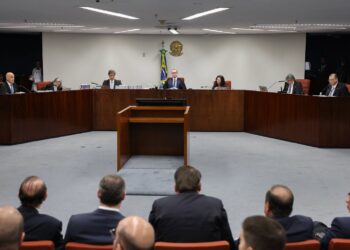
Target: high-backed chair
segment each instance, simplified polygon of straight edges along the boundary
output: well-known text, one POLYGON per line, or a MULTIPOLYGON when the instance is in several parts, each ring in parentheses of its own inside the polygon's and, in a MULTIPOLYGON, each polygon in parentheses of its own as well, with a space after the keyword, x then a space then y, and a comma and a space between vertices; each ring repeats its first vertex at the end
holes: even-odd
POLYGON ((350 95, 350 83, 347 83, 345 84, 348 90, 348 91, 350 95))
POLYGON ((22 242, 20 247, 19 250, 54 250, 55 248, 54 243, 51 241, 25 241, 27 242, 22 242))
POLYGON ((160 242, 156 242, 154 248, 154 250, 229 250, 230 248, 229 243, 226 241, 214 241, 216 242, 211 242, 191 243, 180 243, 160 242))
POLYGON ((307 240, 305 241, 289 243, 286 244, 285 250, 319 250, 320 248, 320 242, 316 240, 307 240))
POLYGON ((113 249, 113 245, 99 245, 85 244, 73 242, 68 242, 65 247, 65 250, 111 250, 113 249))
POLYGON ((225 80, 225 85, 227 89, 231 90, 231 83, 232 85, 231 80, 225 80))
POLYGON ((302 86, 304 94, 305 95, 309 95, 311 81, 308 79, 296 79, 296 82, 300 82, 302 86))
POLYGON ((37 89, 37 90, 41 90, 45 88, 45 87, 51 83, 50 81, 46 81, 44 82, 40 82, 36 83, 37 89))
POLYGON ((328 250, 349 250, 350 248, 350 239, 337 239, 333 238, 329 243, 328 250))

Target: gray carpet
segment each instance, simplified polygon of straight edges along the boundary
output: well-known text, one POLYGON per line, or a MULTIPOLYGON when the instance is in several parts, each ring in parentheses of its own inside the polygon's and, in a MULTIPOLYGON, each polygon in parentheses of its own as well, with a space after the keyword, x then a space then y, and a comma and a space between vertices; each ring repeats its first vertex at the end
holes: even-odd
POLYGON ((118 174, 122 176, 127 184, 127 195, 145 195, 162 196, 173 195, 175 194, 173 185, 174 179, 174 173, 177 168, 183 164, 183 157, 165 156, 141 156, 137 155, 130 158, 128 162, 124 166, 118 173, 118 174))
MULTIPOLYGON (((189 134, 189 163, 202 171, 202 193, 221 198, 226 209, 233 234, 237 238, 240 228, 240 224, 245 217, 254 214, 263 214, 263 209, 265 192, 272 184, 281 183, 290 186, 295 195, 294 214, 304 214, 329 224, 335 216, 349 216, 344 201, 350 189, 349 181, 350 171, 350 149, 321 149, 244 133, 196 133, 189 134)), ((63 221, 63 230, 65 230, 69 217, 73 214, 92 211, 98 206, 97 191, 99 181, 102 176, 116 172, 116 132, 98 132, 85 133, 11 146, 0 146, 0 205, 8 204, 19 205, 17 195, 20 182, 28 175, 39 175, 47 182, 49 197, 42 207, 41 212, 50 214, 63 221)), ((147 218, 153 202, 158 196, 128 195, 122 205, 121 212, 126 215, 138 215, 147 218)), ((141 168, 139 164, 151 159, 133 158, 137 164, 131 164, 130 168, 136 167, 141 168)), ((132 183, 126 183, 127 192, 132 183)), ((174 188, 172 182, 170 188, 174 188)), ((143 185, 141 178, 139 182, 143 185)))

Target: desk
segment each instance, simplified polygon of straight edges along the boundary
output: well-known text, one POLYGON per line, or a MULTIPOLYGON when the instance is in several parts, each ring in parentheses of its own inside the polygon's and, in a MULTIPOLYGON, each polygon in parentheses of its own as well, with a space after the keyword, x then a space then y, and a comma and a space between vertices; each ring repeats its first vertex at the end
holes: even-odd
POLYGON ((172 107, 139 106, 130 106, 117 113, 117 125, 118 129, 117 144, 117 170, 119 171, 129 158, 133 155, 175 155, 184 157, 184 165, 187 165, 188 156, 187 155, 187 138, 189 114, 190 107, 172 107))
POLYGON ((97 90, 81 90, 50 93, 36 93, 7 96, 0 96, 0 144, 13 144, 65 135, 95 130, 116 130, 116 124, 115 117, 119 111, 131 105, 136 105, 135 98, 186 98, 191 110, 189 117, 189 131, 228 132, 246 132, 318 147, 350 147, 350 97, 344 97, 335 98, 291 95, 251 91, 223 90, 218 91, 204 90, 97 90))

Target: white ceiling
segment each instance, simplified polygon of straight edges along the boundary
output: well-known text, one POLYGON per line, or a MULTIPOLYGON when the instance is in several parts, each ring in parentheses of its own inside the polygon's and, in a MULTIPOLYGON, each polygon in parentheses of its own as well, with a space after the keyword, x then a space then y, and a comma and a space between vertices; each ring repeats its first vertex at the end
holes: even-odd
POLYGON ((58 0, 0 0, 0 32, 18 31, 41 32, 67 32, 110 33, 133 29, 140 29, 132 34, 169 34, 167 27, 172 26, 178 27, 178 31, 182 34, 206 34, 211 32, 202 29, 208 29, 239 33, 282 33, 289 29, 281 27, 266 27, 261 30, 235 30, 231 28, 249 28, 256 25, 297 24, 296 32, 326 32, 330 31, 341 32, 350 32, 350 0, 96 0, 58 0), (141 18, 137 20, 129 20, 88 11, 79 8, 79 6, 87 6, 121 13, 141 18), (183 21, 182 18, 218 7, 229 7, 229 10, 189 21, 183 21), (332 26, 305 26, 299 24, 334 24, 349 25, 344 27, 332 26), (68 24, 82 27, 63 27, 68 24), (166 20, 161 25, 161 20, 166 20), (275 31, 266 31, 271 29, 275 31))

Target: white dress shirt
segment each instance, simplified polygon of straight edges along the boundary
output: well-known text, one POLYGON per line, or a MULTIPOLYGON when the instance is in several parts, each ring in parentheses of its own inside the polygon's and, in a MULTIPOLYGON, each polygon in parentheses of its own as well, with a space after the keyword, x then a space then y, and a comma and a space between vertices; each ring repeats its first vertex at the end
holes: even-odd
POLYGON ((333 85, 330 92, 329 92, 328 96, 334 96, 334 93, 338 83, 334 85, 333 85))
POLYGON ((290 83, 289 86, 287 94, 293 94, 294 81, 291 85, 290 83))
POLYGON ((97 208, 100 209, 109 211, 118 212, 120 213, 120 210, 116 208, 107 207, 102 205, 101 205, 97 208))

